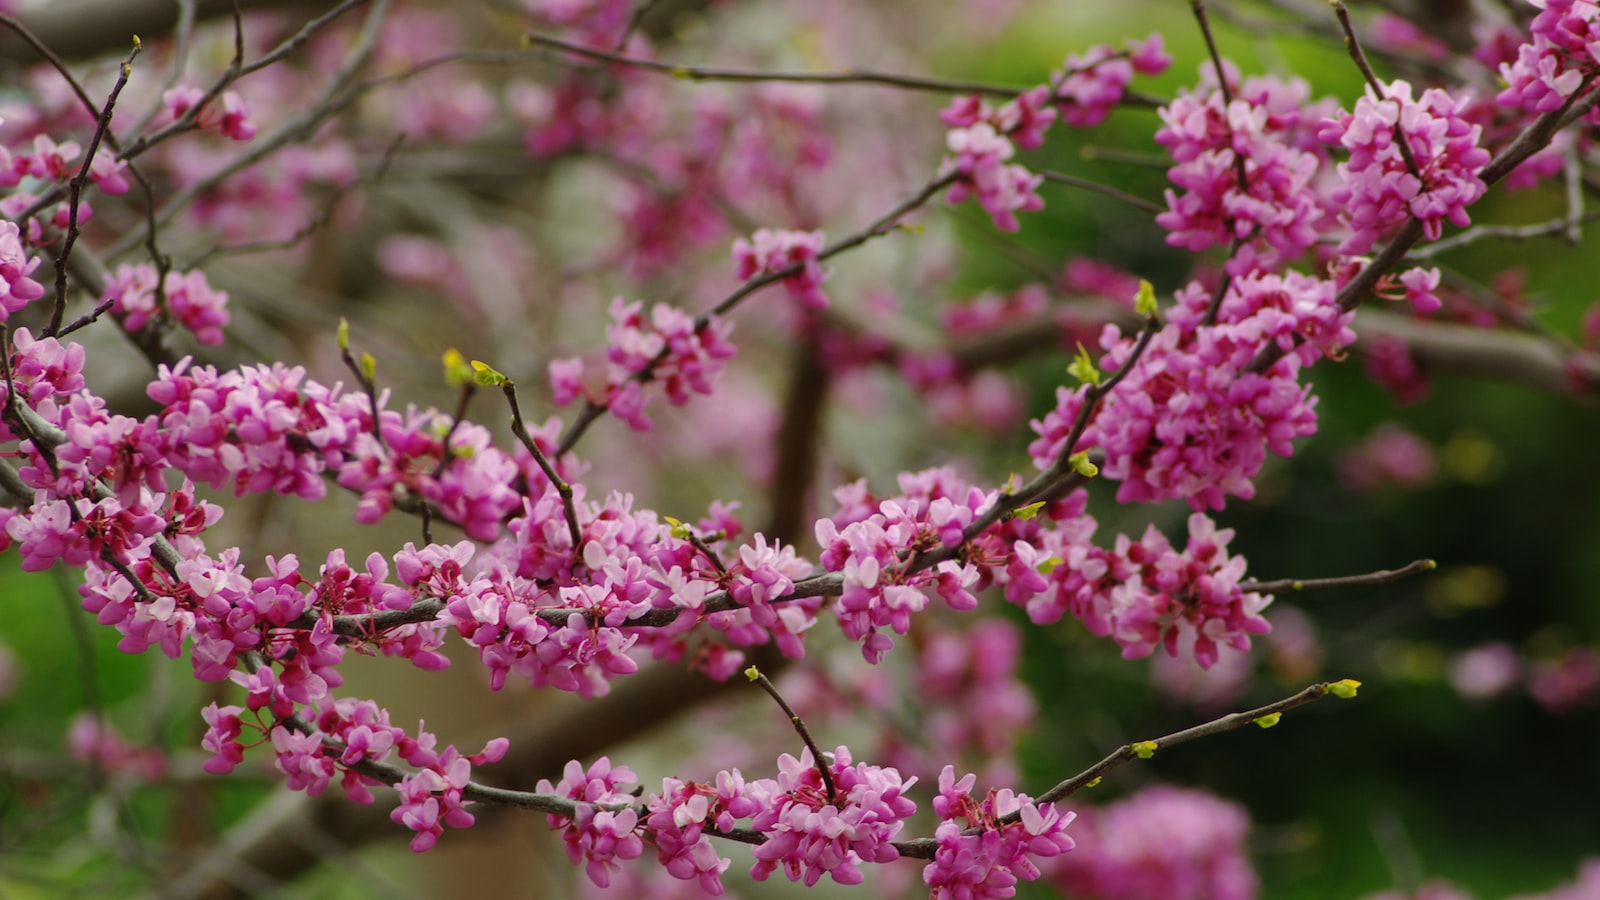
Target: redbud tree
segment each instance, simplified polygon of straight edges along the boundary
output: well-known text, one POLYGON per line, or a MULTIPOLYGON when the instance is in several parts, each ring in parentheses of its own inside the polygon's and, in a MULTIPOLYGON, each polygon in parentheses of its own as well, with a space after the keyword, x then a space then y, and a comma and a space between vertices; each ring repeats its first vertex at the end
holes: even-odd
MULTIPOLYGON (((1274 893, 1271 857, 1343 837, 1293 831, 1270 798, 1405 761, 1379 747, 1408 715, 1313 701, 1449 685, 1426 709, 1518 710, 1551 731, 1527 752, 1568 753, 1600 686, 1591 612, 1491 615, 1506 578, 1450 536, 1469 521, 1525 516, 1529 553, 1593 560, 1594 521, 1577 513, 1595 482, 1538 472, 1508 512, 1404 508, 1408 492, 1496 478, 1495 407, 1558 394, 1570 437, 1600 387, 1600 317, 1555 281, 1583 270, 1600 76, 1600 8, 1581 0, 1407 5, 1150 3, 1150 23, 1100 4, 546 0, 456 5, 416 2, 0 4, 6 78, 0 101, 0 541, 10 572, 0 680, 25 747, 7 757, 3 884, 157 888, 180 897, 282 889, 324 860, 364 891, 401 893, 414 863, 348 852, 370 841, 433 856, 489 847, 453 884, 600 896, 760 894, 769 879, 897 897, 1247 898, 1274 893), (1407 609, 1474 624, 1440 644, 1405 641, 1407 609), (1205 762, 1228 753, 1281 760, 1228 775, 1205 762), (1458 374, 1510 385, 1450 394, 1458 374)), ((1390 870, 1345 881, 1324 865, 1320 895, 1461 896, 1410 843, 1406 812, 1376 802, 1366 824, 1390 870)), ((1553 816, 1573 842, 1549 897, 1600 890, 1593 821, 1553 816)), ((1462 743, 1491 744, 1502 718, 1470 719, 1462 743)))

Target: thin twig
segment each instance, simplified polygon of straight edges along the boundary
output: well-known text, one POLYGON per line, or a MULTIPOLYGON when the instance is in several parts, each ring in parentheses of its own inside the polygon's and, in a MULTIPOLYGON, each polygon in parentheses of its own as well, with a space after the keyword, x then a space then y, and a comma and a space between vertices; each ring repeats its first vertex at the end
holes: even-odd
POLYGON ((614 47, 615 51, 620 53, 625 50, 633 35, 640 27, 645 19, 654 8, 660 4, 661 0, 646 0, 634 10, 614 47))
MULTIPOLYGON (((281 124, 268 135, 259 135, 251 141, 248 149, 217 170, 182 189, 155 213, 156 222, 164 225, 189 204, 242 170, 251 166, 287 145, 307 139, 328 118, 342 109, 341 93, 370 56, 375 46, 380 27, 391 6, 391 0, 371 0, 372 6, 354 48, 325 84, 321 93, 308 104, 304 112, 281 124)), ((315 24, 330 20, 336 13, 370 1, 366 0, 347 0, 341 6, 302 29, 309 40, 309 30, 315 24)), ((126 238, 115 243, 105 252, 106 258, 115 258, 130 249, 134 242, 126 238)), ((144 143, 141 152, 167 136, 165 129, 144 143)), ((136 155, 132 147, 121 158, 136 155)), ((243 72, 254 71, 253 64, 244 67, 243 72)))
POLYGON ((753 666, 745 671, 746 676, 759 685, 780 707, 789 718, 792 725, 813 757, 813 764, 820 776, 826 790, 826 796, 830 802, 837 802, 837 794, 830 770, 829 758, 824 756, 803 720, 787 702, 768 677, 753 666))
POLYGON ((1425 260, 1483 239, 1494 239, 1520 241, 1568 233, 1575 226, 1589 223, 1600 219, 1600 211, 1581 212, 1574 220, 1569 214, 1546 222, 1524 225, 1474 225, 1450 236, 1411 250, 1407 255, 1407 260, 1425 260))
MULTIPOLYGON (((1355 32, 1345 3, 1341 0, 1332 0, 1332 5, 1344 34, 1345 45, 1348 53, 1362 74, 1375 96, 1380 102, 1388 98, 1387 87, 1379 80, 1367 59, 1355 32)), ((1427 184, 1401 125, 1402 115, 1398 115, 1392 130, 1398 148, 1410 174, 1421 182, 1422 190, 1427 190, 1427 184)), ((1399 99, 1393 99, 1396 105, 1403 114, 1403 105, 1399 99)))
POLYGON ((1240 589, 1247 592, 1264 593, 1295 592, 1314 590, 1389 584, 1411 576, 1436 569, 1438 564, 1432 559, 1420 559, 1396 570, 1380 570, 1364 574, 1315 579, 1286 579, 1267 581, 1248 580, 1240 583, 1240 589))
MULTIPOLYGON (((961 177, 959 173, 950 173, 929 182, 915 194, 860 231, 822 249, 816 256, 816 261, 821 262, 894 231, 900 219, 924 204, 941 190, 955 183, 961 177)), ((698 332, 740 304, 744 299, 762 289, 804 271, 804 264, 797 263, 754 277, 745 282, 707 312, 699 315, 694 322, 694 330, 698 332)), ((587 398, 583 407, 561 436, 553 456, 558 459, 570 451, 594 422, 606 412, 607 405, 587 398)), ((670 355, 670 349, 664 348, 658 355, 639 370, 630 375, 628 380, 646 384, 653 379, 655 370, 670 355)))
POLYGON ((67 299, 67 269, 73 248, 79 236, 79 219, 83 187, 88 182, 94 158, 106 137, 116 102, 131 75, 131 64, 138 56, 142 48, 136 37, 134 47, 120 67, 118 78, 110 92, 103 108, 98 114, 96 128, 85 151, 84 158, 79 170, 69 183, 69 205, 68 222, 62 246, 56 258, 55 298, 49 323, 43 331, 45 337, 55 337, 60 330, 64 319, 67 299))
POLYGON ((582 530, 578 520, 573 488, 558 473, 549 457, 540 449, 526 428, 517 398, 514 384, 507 379, 501 386, 512 413, 512 430, 514 434, 532 456, 534 460, 561 498, 565 519, 572 544, 573 560, 582 560, 583 541, 582 530))
MULTIPOLYGON (((1248 711, 1229 714, 1206 723, 1163 736, 1141 744, 1155 744, 1157 748, 1164 748, 1238 729, 1254 723, 1263 718, 1321 699, 1330 693, 1331 683, 1318 683, 1284 699, 1248 711)), ((1053 787, 1038 797, 1036 803, 1050 803, 1060 801, 1107 773, 1138 757, 1134 742, 1123 745, 1093 766, 1053 787)))
POLYGON ((869 84, 902 89, 961 94, 975 94, 1011 98, 1026 92, 1031 88, 942 79, 860 69, 826 73, 749 70, 680 65, 639 58, 571 43, 529 31, 523 37, 525 45, 543 47, 598 61, 666 75, 683 80, 705 82, 740 82, 749 83, 772 82, 837 84, 869 84))
POLYGON ((1053 182, 1092 191, 1117 199, 1149 213, 1156 214, 1166 211, 1166 207, 1124 191, 1115 187, 1053 170, 1043 170, 1038 173, 1047 181, 1053 182))

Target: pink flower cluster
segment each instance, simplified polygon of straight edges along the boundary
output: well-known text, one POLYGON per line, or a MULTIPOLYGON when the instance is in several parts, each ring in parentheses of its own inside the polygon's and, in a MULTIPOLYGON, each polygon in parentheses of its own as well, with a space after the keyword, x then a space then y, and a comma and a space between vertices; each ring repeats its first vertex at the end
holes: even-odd
POLYGON ((380 410, 377 436, 368 431, 358 432, 337 477, 340 486, 360 492, 356 521, 371 524, 386 515, 399 497, 419 498, 437 507, 474 539, 491 540, 502 534, 504 518, 519 506, 522 496, 512 487, 518 475, 524 474, 517 460, 492 445, 489 430, 471 422, 456 422, 435 411, 408 407, 403 417, 393 410, 380 410))
MULTIPOLYGON (((250 140, 257 132, 257 127, 249 120, 249 112, 243 99, 236 91, 223 91, 220 98, 214 98, 199 110, 193 121, 197 127, 215 132, 234 141, 242 142, 250 140)), ((192 85, 180 84, 164 93, 162 98, 165 109, 173 121, 180 119, 205 100, 205 91, 192 85)))
POLYGON ((44 295, 44 288, 39 282, 29 277, 40 265, 41 259, 29 255, 17 225, 10 221, 0 221, 0 322, 22 310, 28 303, 44 295))
POLYGON ((672 777, 663 778, 662 793, 650 795, 647 801, 646 839, 657 848, 660 862, 673 877, 697 883, 705 894, 720 896, 724 891, 720 876, 731 864, 731 860, 720 856, 704 831, 707 827, 725 833, 733 830, 737 820, 751 818, 762 809, 760 802, 750 796, 740 772, 736 770, 718 772, 714 785, 683 781, 672 777))
POLYGON ((448 603, 439 620, 478 649, 481 662, 491 671, 490 688, 500 690, 509 674, 515 672, 536 686, 548 685, 587 697, 605 694, 609 677, 636 672, 638 664, 627 654, 639 637, 616 627, 635 613, 649 609, 648 602, 627 602, 613 588, 627 589, 628 582, 567 586, 551 591, 523 578, 482 576, 468 580, 462 569, 473 553, 473 544, 462 542, 450 548, 433 545, 417 552, 409 544, 399 565, 402 580, 448 603), (555 624, 548 623, 537 614, 540 607, 563 611, 555 624), (590 614, 600 621, 591 624, 590 614))
MULTIPOLYGON (((1332 283, 1291 272, 1286 275, 1254 275, 1233 280, 1218 312, 1217 325, 1202 325, 1212 298, 1196 284, 1178 292, 1178 305, 1123 380, 1098 404, 1077 446, 1064 447, 1090 387, 1058 388, 1057 408, 1032 424, 1040 437, 1028 447, 1037 465, 1047 469, 1063 452, 1103 451, 1102 474, 1121 482, 1117 496, 1121 502, 1146 502, 1183 497, 1195 509, 1222 509, 1228 494, 1248 499, 1268 448, 1282 457, 1292 454, 1292 440, 1315 432, 1315 399, 1297 382, 1299 371, 1322 355, 1335 355, 1353 339, 1348 314, 1336 305, 1332 283), (1246 370, 1260 351, 1271 345, 1289 352, 1263 374, 1246 370)), ((1109 325, 1101 337, 1102 369, 1113 372, 1129 362, 1136 342, 1109 325)))
POLYGON ((737 278, 748 280, 759 273, 770 274, 799 265, 800 271, 784 277, 783 282, 790 294, 807 310, 825 310, 831 302, 821 286, 829 273, 817 262, 817 255, 826 246, 823 232, 783 231, 763 228, 756 231, 749 240, 741 238, 734 242, 732 250, 737 266, 737 278))
POLYGON ((1016 231, 1020 226, 1015 213, 1043 209, 1043 200, 1036 192, 1044 177, 1031 173, 1024 166, 1007 163, 1016 152, 1012 142, 986 121, 951 130, 946 140, 950 153, 941 166, 940 175, 958 174, 960 178, 950 188, 946 199, 954 205, 975 194, 980 205, 992 218, 996 227, 1006 231, 1016 231))
POLYGON ((1100 809, 1081 809, 1074 833, 1078 845, 1074 852, 1058 859, 1050 868, 1049 879, 1068 895, 1093 900, 1254 900, 1258 891, 1257 879, 1245 851, 1250 823, 1244 808, 1204 792, 1159 786, 1142 790, 1128 798, 1100 809))
POLYGON ((1558 109, 1572 97, 1585 80, 1600 72, 1600 8, 1588 0, 1543 0, 1533 4, 1540 10, 1529 25, 1530 40, 1517 48, 1515 61, 1500 63, 1500 74, 1507 87, 1495 98, 1503 105, 1542 114, 1558 109))
POLYGON ((911 561, 921 552, 960 546, 965 540, 963 531, 995 498, 973 487, 959 502, 943 495, 925 502, 919 498, 883 500, 874 512, 838 527, 838 519, 818 519, 815 528, 817 541, 823 548, 819 561, 826 570, 843 574, 843 588, 834 610, 846 635, 862 644, 863 657, 876 664, 893 645, 893 640, 880 628, 906 635, 912 615, 925 609, 930 591, 940 596, 952 610, 971 610, 978 604, 971 591, 980 577, 973 563, 947 559, 919 571, 911 571, 911 561))
MULTIPOLYGON (((612 324, 608 326, 608 381, 602 402, 612 413, 636 430, 647 431, 654 425, 643 410, 648 400, 645 387, 658 382, 673 405, 687 404, 691 392, 710 395, 713 381, 737 350, 726 340, 732 325, 719 317, 710 317, 704 325, 697 326, 695 319, 677 308, 656 303, 647 321, 641 302, 626 304, 618 297, 611 306, 612 324)), ((556 404, 565 405, 584 394, 582 359, 554 360, 549 366, 556 404)))
POLYGON ((1426 485, 1434 476, 1436 467, 1434 453, 1428 443, 1402 426, 1393 422, 1381 425, 1361 444, 1347 452, 1340 460, 1337 470, 1341 481, 1350 490, 1366 493, 1382 490, 1386 491, 1412 489, 1426 485))
POLYGON ((1339 247, 1342 253, 1361 255, 1410 217, 1422 222, 1427 239, 1439 239, 1445 220, 1461 228, 1471 223, 1465 208, 1481 198, 1487 187, 1476 173, 1491 159, 1487 150, 1477 146, 1482 128, 1462 117, 1467 104, 1438 89, 1430 89, 1414 100, 1410 83, 1396 80, 1385 88, 1381 97, 1370 86, 1353 110, 1326 121, 1317 136, 1326 143, 1341 145, 1351 155, 1337 167, 1342 182, 1329 197, 1341 209, 1340 220, 1352 233, 1339 247), (1402 140, 1409 151, 1415 172, 1402 151, 1402 140))
POLYGON ((574 864, 583 864, 590 879, 602 888, 608 885, 612 873, 620 868, 619 860, 636 859, 643 851, 643 841, 636 831, 639 826, 639 813, 632 807, 634 796, 620 786, 638 781, 632 770, 621 766, 613 767, 608 757, 602 756, 586 770, 575 760, 566 764, 561 782, 554 785, 542 778, 536 787, 539 793, 552 793, 578 801, 574 816, 548 815, 549 826, 561 830, 568 854, 574 864))
POLYGON ((1389 391, 1400 404, 1409 405, 1418 402, 1426 396, 1431 388, 1431 383, 1414 358, 1406 342, 1394 336, 1378 335, 1362 343, 1364 367, 1367 374, 1375 382, 1389 391))
POLYGON ((1213 64, 1201 66, 1201 89, 1181 95, 1160 111, 1162 123, 1155 140, 1168 148, 1177 164, 1169 170, 1169 179, 1183 192, 1166 191, 1168 210, 1157 216, 1157 222, 1169 230, 1167 243, 1197 252, 1218 244, 1240 242, 1251 249, 1229 258, 1228 271, 1239 276, 1257 267, 1272 270, 1304 253, 1317 239, 1325 205, 1318 176, 1328 156, 1313 138, 1312 128, 1326 113, 1328 104, 1310 104, 1308 84, 1301 80, 1282 81, 1272 77, 1255 77, 1241 81, 1231 65, 1226 68, 1232 100, 1225 106, 1213 64))
MULTIPOLYGON (((512 84, 506 98, 513 114, 526 128, 525 144, 532 155, 546 157, 576 148, 596 151, 619 163, 614 205, 623 231, 613 259, 639 277, 648 278, 681 261, 686 251, 722 238, 731 228, 718 198, 737 199, 741 206, 758 205, 771 220, 805 221, 816 218, 804 180, 829 162, 832 141, 821 113, 820 94, 799 85, 755 85, 730 95, 701 90, 687 104, 668 86, 625 69, 612 69, 604 80, 579 71, 553 87, 522 82, 512 84)), ((636 31, 631 52, 644 59, 651 55, 636 31)), ((621 31, 621 22, 604 25, 601 30, 621 31)), ((614 36, 595 45, 613 49, 614 36)))
POLYGON ((1017 678, 1023 638, 1020 628, 1003 618, 986 618, 957 627, 924 628, 915 646, 916 660, 914 683, 919 686, 915 705, 921 716, 925 750, 914 750, 892 738, 890 748, 897 768, 904 772, 926 772, 930 778, 949 759, 968 758, 982 762, 985 777, 996 783, 1010 783, 1019 775, 1012 755, 1017 739, 1034 720, 1036 708, 1028 688, 1017 678))
POLYGON ((165 408, 157 416, 165 461, 196 481, 217 488, 228 486, 238 495, 269 491, 316 500, 326 494, 322 472, 339 466, 356 443, 357 436, 371 427, 371 405, 366 397, 307 379, 303 367, 255 366, 222 373, 211 367, 194 367, 186 359, 173 368, 162 366, 146 393, 165 408))
POLYGON ((1189 541, 1181 553, 1152 525, 1138 542, 1120 534, 1109 551, 1090 542, 1097 523, 1081 512, 1085 494, 1077 493, 1060 527, 1043 533, 1041 555, 1057 561, 1042 578, 1030 577, 1023 591, 1012 581, 1006 597, 1025 607, 1031 620, 1038 624, 1053 622, 1069 611, 1095 635, 1111 637, 1122 649, 1124 658, 1143 658, 1162 646, 1170 656, 1190 655, 1205 669, 1217 663, 1221 646, 1248 651, 1251 637, 1272 630, 1261 612, 1273 598, 1244 590, 1240 585, 1246 569, 1245 559, 1226 552, 1234 531, 1216 528, 1214 521, 1199 512, 1189 516, 1189 541))
POLYGON ((129 773, 143 781, 154 781, 167 777, 167 758, 159 747, 138 747, 130 744, 111 723, 93 713, 85 711, 73 717, 67 728, 67 751, 72 758, 92 763, 98 770, 108 773, 129 773))
POLYGON ((900 857, 891 842, 917 807, 903 792, 917 780, 903 781, 896 769, 860 763, 852 765, 849 750, 840 745, 827 763, 833 784, 833 793, 828 793, 809 749, 797 759, 787 753, 780 756, 777 780, 763 780, 749 786, 751 792, 762 799, 763 809, 753 817, 752 827, 769 837, 753 851, 757 861, 750 872, 754 879, 762 881, 781 867, 790 881, 813 886, 826 874, 839 884, 851 885, 863 882, 860 862, 886 863, 900 857))
MULTIPOLYGON (((41 133, 34 136, 31 151, 15 152, 0 143, 0 187, 15 187, 25 178, 32 177, 47 182, 64 183, 76 176, 82 164, 76 160, 83 148, 74 141, 58 143, 46 134, 41 133)), ((114 160, 110 154, 101 151, 90 164, 89 179, 107 195, 119 195, 126 192, 130 186, 123 174, 127 164, 114 160)), ((36 196, 29 192, 18 190, 0 202, 0 214, 12 216, 34 203, 36 196)), ((62 202, 53 218, 53 224, 59 228, 66 228, 70 209, 68 204, 62 202)), ((30 220, 26 224, 29 242, 40 243, 43 237, 37 220, 30 220)), ((80 201, 79 222, 87 221, 93 214, 87 203, 80 201)))
MULTIPOLYGON (((167 272, 159 295, 172 319, 195 334, 200 344, 220 345, 224 338, 223 329, 231 319, 227 309, 227 292, 211 289, 203 271, 195 270, 188 273, 167 272)), ((160 311, 156 290, 158 277, 155 267, 147 263, 123 264, 107 283, 104 298, 112 302, 112 312, 122 317, 123 325, 129 332, 140 332, 160 311)))
POLYGON ((924 868, 923 879, 930 889, 930 900, 982 900, 1015 896, 1015 883, 1039 879, 1041 871, 1036 860, 1052 859, 1074 849, 1074 839, 1064 832, 1076 814, 1058 812, 1053 804, 1035 803, 1030 797, 1003 789, 990 791, 981 802, 970 794, 977 779, 971 773, 956 781, 953 768, 948 766, 939 774, 939 792, 932 804, 941 821, 934 834, 938 845, 933 861, 924 868))
POLYGON ((314 704, 314 723, 285 723, 293 705, 265 698, 260 689, 274 691, 270 670, 264 669, 242 680, 251 690, 249 703, 251 711, 267 710, 274 720, 269 724, 246 723, 242 706, 211 704, 202 712, 208 727, 201 746, 212 753, 203 766, 213 774, 227 774, 241 762, 245 747, 240 738, 247 729, 265 736, 273 751, 275 764, 289 787, 316 797, 339 775, 341 788, 351 801, 368 805, 376 800, 370 789, 385 782, 360 770, 363 763, 385 763, 396 757, 417 769, 394 785, 401 799, 389 818, 417 833, 410 846, 415 853, 431 850, 446 827, 463 828, 472 826, 475 817, 466 809, 463 791, 471 781, 472 768, 501 760, 510 746, 506 738, 492 738, 478 754, 465 755, 452 745, 438 751, 436 736, 419 728, 415 738, 390 722, 388 712, 372 701, 325 697, 314 704))
POLYGON ((1156 75, 1165 71, 1173 61, 1165 51, 1161 34, 1153 33, 1143 42, 1128 40, 1126 49, 1119 51, 1109 46, 1092 47, 1082 55, 1068 54, 1061 71, 1053 73, 1052 82, 1056 87, 1054 106, 1060 111, 1063 124, 1074 127, 1088 127, 1101 123, 1122 100, 1134 74, 1156 75))

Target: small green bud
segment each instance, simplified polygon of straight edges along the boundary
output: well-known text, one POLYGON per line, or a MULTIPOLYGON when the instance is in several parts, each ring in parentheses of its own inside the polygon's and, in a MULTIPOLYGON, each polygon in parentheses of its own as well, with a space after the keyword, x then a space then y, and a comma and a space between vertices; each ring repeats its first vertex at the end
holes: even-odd
POLYGON ((1143 759, 1150 759, 1158 747, 1158 742, 1148 740, 1134 743, 1130 746, 1138 758, 1143 759))
POLYGON ((1102 781, 1102 777, 1097 776, 1084 785, 1085 788, 1093 788, 1099 786, 1102 781))
POLYGON ((359 361, 360 365, 360 370, 364 378, 370 383, 375 382, 377 370, 377 363, 375 357, 370 353, 364 352, 361 356, 359 361))
POLYGON ((1344 679, 1340 681, 1331 683, 1327 686, 1329 693, 1342 699, 1347 699, 1355 697, 1362 682, 1352 679, 1344 679))
POLYGON ((1085 477, 1092 478, 1098 475, 1098 467, 1089 460, 1087 451, 1082 451, 1071 456, 1068 461, 1073 469, 1085 477))
POLYGON ((452 347, 444 352, 442 362, 446 384, 452 387, 458 387, 471 383, 475 380, 472 368, 458 349, 452 347))
POLYGON ((1083 383, 1094 385, 1100 385, 1102 375, 1090 358, 1086 350, 1080 342, 1078 346, 1078 353, 1068 368, 1068 373, 1083 383))
POLYGON ((1040 563, 1036 568, 1041 574, 1048 575, 1053 571, 1055 567, 1064 564, 1064 561, 1058 557, 1050 557, 1040 563))
POLYGON ((1141 280, 1135 300, 1135 311, 1143 316, 1159 316, 1159 307, 1153 287, 1149 281, 1141 280))
POLYGON ((1270 728, 1277 724, 1281 718, 1281 712, 1276 712, 1254 719, 1254 723, 1263 729, 1270 728))
POLYGON ((348 351, 349 347, 349 324, 347 318, 341 317, 337 329, 336 336, 338 348, 342 351, 348 351))
POLYGON ((681 540, 688 540, 693 536, 690 527, 678 519, 668 516, 664 516, 665 521, 670 525, 670 534, 674 537, 681 540))
POLYGON ((755 666, 753 665, 744 670, 745 676, 752 682, 757 682, 761 676, 760 670, 755 666))
POLYGON ((478 360, 473 360, 470 364, 474 375, 474 379, 480 386, 491 387, 500 387, 509 382, 508 378, 490 366, 478 360))

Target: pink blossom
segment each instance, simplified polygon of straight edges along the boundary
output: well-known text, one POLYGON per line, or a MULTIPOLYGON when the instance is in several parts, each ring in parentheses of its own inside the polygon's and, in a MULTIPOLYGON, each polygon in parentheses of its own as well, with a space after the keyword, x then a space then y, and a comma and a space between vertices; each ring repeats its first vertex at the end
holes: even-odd
POLYGON ((1259 884, 1247 857, 1245 845, 1250 823, 1246 812, 1237 805, 1200 791, 1156 786, 1101 809, 1080 810, 1080 820, 1074 831, 1078 846, 1073 853, 1059 858, 1051 868, 1050 880, 1073 896, 1106 900, 1254 900, 1259 884))
POLYGON ((1399 338, 1386 335, 1376 335, 1362 345, 1365 369, 1369 377, 1392 393, 1397 401, 1407 405, 1416 403, 1426 396, 1430 389, 1430 382, 1414 360, 1406 343, 1399 338))
POLYGON ((1351 450, 1339 462, 1340 481, 1353 490, 1369 492, 1379 488, 1415 488, 1424 485, 1433 478, 1435 470, 1434 454, 1428 444, 1406 429, 1393 423, 1384 423, 1360 446, 1351 450))
MULTIPOLYGON (((1197 285, 1180 291, 1168 325, 1158 332, 1122 382, 1100 403, 1073 452, 1099 448, 1106 454, 1101 473, 1122 483, 1116 496, 1123 503, 1182 497, 1195 509, 1222 508, 1227 494, 1248 498, 1255 494, 1251 479, 1260 471, 1267 449, 1284 457, 1292 453, 1292 440, 1315 431, 1315 399, 1297 381, 1300 368, 1323 354, 1336 354, 1354 338, 1347 324, 1351 316, 1336 305, 1331 283, 1292 272, 1286 276, 1254 275, 1233 280, 1214 326, 1202 324, 1210 299, 1197 285), (1257 354, 1270 345, 1289 353, 1263 374, 1246 370, 1257 354)), ((1049 467, 1061 454, 1088 388, 1058 388, 1056 409, 1032 425, 1041 436, 1028 448, 1038 466, 1049 467)), ((1135 343, 1108 325, 1100 342, 1108 352, 1100 361, 1102 371, 1112 371, 1126 364, 1135 343)))
POLYGON ((734 241, 732 253, 737 264, 737 277, 748 280, 760 273, 774 273, 798 265, 801 270, 782 279, 786 288, 804 308, 814 310, 827 309, 830 300, 820 287, 829 273, 817 263, 817 254, 826 246, 823 232, 782 231, 764 228, 756 231, 749 241, 743 238, 734 241))
POLYGON ((848 748, 840 746, 825 764, 829 766, 833 790, 830 794, 808 750, 798 759, 786 753, 779 758, 779 777, 750 786, 753 793, 770 797, 770 805, 755 815, 751 826, 768 837, 755 851, 751 876, 761 882, 781 867, 790 881, 813 886, 826 874, 839 884, 859 884, 865 879, 859 865, 864 862, 886 863, 899 858, 898 850, 890 843, 903 827, 903 821, 916 812, 916 805, 902 793, 917 780, 903 781, 897 770, 860 763, 852 765, 848 748))
POLYGON ((1043 208, 1043 200, 1035 191, 1043 179, 1021 166, 1007 163, 1014 153, 1013 144, 986 121, 969 126, 950 130, 946 143, 953 156, 947 156, 941 167, 941 174, 958 174, 962 177, 953 184, 947 196, 948 203, 958 203, 974 193, 984 210, 990 214, 996 227, 1006 231, 1015 231, 1020 227, 1015 215, 1017 211, 1036 211, 1043 208))
POLYGON ((1341 209, 1340 219, 1352 232, 1340 246, 1341 253, 1363 254, 1410 217, 1421 220, 1427 239, 1438 240, 1445 220, 1461 228, 1471 223, 1465 208, 1481 197, 1487 188, 1477 173, 1491 157, 1478 144, 1482 129, 1463 118, 1467 103, 1437 89, 1430 89, 1414 100, 1410 83, 1398 80, 1385 87, 1381 96, 1370 86, 1351 112, 1343 112, 1325 122, 1317 137, 1327 143, 1340 145, 1351 154, 1337 169, 1343 182, 1329 197, 1341 209), (1403 140, 1418 170, 1413 172, 1401 150, 1403 140))
POLYGON ((935 900, 964 900, 968 898, 1002 898, 1014 896, 1017 881, 1039 879, 1041 872, 1036 860, 1047 860, 1073 850, 1075 841, 1064 832, 1076 814, 1058 812, 1052 804, 1034 803, 1030 797, 1005 790, 991 790, 981 802, 970 794, 977 778, 969 773, 957 782, 953 767, 945 766, 938 779, 939 792, 933 801, 933 809, 942 821, 934 834, 938 844, 933 861, 924 868, 923 878, 935 900))
POLYGON ((1559 109, 1585 81, 1599 71, 1597 52, 1600 48, 1600 22, 1596 18, 1596 6, 1586 0, 1549 0, 1534 4, 1541 10, 1529 25, 1530 39, 1516 48, 1514 61, 1500 61, 1499 72, 1507 87, 1495 98, 1499 104, 1536 113, 1544 113, 1559 109))
POLYGON ((1521 676, 1522 663, 1514 648, 1508 644, 1496 641, 1483 644, 1459 654, 1452 659, 1449 666, 1449 680, 1453 688, 1464 697, 1473 700, 1487 700, 1503 693, 1517 683, 1521 676))
MULTIPOLYGON (((195 124, 200 128, 212 130, 235 141, 247 141, 255 136, 257 128, 249 119, 249 114, 244 101, 238 93, 230 90, 223 92, 220 98, 212 98, 195 117, 195 124)), ((205 100, 205 92, 199 88, 188 85, 180 85, 163 93, 163 102, 169 115, 174 120, 180 119, 198 104, 205 100)))
POLYGON ((40 283, 29 277, 37 268, 41 262, 37 257, 29 258, 22 242, 21 233, 15 222, 0 221, 0 322, 21 310, 30 302, 42 296, 45 290, 40 283))
POLYGON ((638 812, 631 807, 632 795, 620 789, 620 785, 635 782, 637 777, 626 767, 613 767, 607 757, 602 756, 585 771, 578 761, 570 761, 565 768, 562 781, 555 785, 542 778, 537 786, 539 793, 552 793, 577 800, 574 816, 552 815, 547 817, 552 828, 562 828, 562 837, 573 864, 585 864, 586 875, 599 887, 607 887, 612 873, 619 868, 618 860, 633 859, 642 853, 643 841, 635 832, 639 825, 638 812))
POLYGON ((204 764, 204 769, 211 774, 223 775, 229 773, 242 761, 244 749, 238 738, 242 735, 243 725, 239 715, 244 709, 236 705, 220 706, 213 701, 202 712, 208 727, 201 743, 202 748, 213 753, 204 764))

